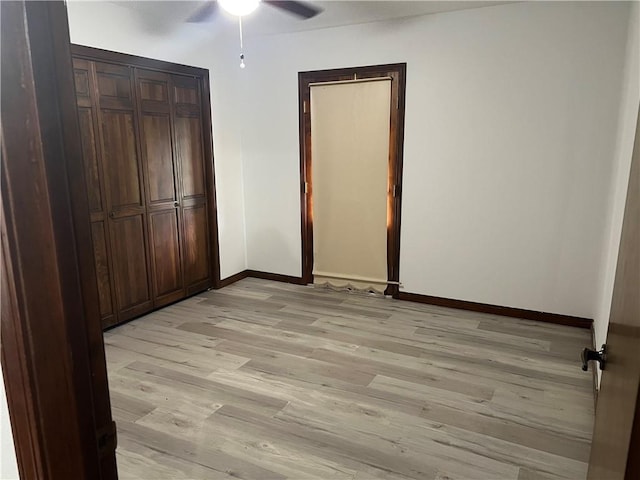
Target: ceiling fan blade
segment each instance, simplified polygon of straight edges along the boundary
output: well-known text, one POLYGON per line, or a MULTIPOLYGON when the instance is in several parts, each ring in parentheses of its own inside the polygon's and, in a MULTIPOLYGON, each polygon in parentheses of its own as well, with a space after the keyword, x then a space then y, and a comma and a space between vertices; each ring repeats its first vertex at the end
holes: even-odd
POLYGON ((192 23, 200 23, 205 22, 211 19, 218 10, 218 6, 217 2, 213 1, 208 1, 207 3, 200 7, 187 19, 187 22, 192 23))
POLYGON ((306 2, 282 0, 262 0, 263 3, 288 12, 294 15, 307 19, 311 18, 323 11, 321 9, 306 2))

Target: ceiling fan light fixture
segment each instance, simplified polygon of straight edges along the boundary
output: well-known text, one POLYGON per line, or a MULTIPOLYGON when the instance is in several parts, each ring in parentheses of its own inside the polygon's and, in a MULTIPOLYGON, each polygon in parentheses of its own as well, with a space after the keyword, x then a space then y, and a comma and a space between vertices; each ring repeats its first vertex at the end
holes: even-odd
POLYGON ((249 14, 256 10, 261 0, 218 0, 218 2, 223 9, 227 12, 233 15, 240 16, 248 15, 249 14))

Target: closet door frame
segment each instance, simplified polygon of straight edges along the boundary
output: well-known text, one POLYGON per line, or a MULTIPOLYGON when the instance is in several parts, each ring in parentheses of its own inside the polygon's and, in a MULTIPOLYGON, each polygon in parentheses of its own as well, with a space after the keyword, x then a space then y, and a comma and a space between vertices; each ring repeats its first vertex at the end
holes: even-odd
POLYGON ((385 291, 385 295, 399 296, 400 234, 404 129, 406 77, 406 63, 391 64, 301 72, 298 73, 299 113, 301 234, 302 256, 302 284, 313 283, 313 192, 312 175, 310 85, 316 83, 339 82, 385 77, 391 77, 391 99, 389 153, 389 181, 388 210, 391 216, 387 234, 387 267, 389 283, 385 291))
MULTIPOLYGON (((211 287, 220 289, 220 263, 217 214, 217 204, 215 186, 215 175, 213 149, 209 70, 206 69, 173 63, 75 44, 71 44, 71 52, 73 57, 94 61, 150 70, 171 74, 187 76, 197 79, 200 86, 200 100, 204 154, 205 184, 207 200, 206 207, 208 223, 209 257, 209 269, 211 273, 211 287)), ((134 86, 135 95, 137 95, 136 87, 134 86)))

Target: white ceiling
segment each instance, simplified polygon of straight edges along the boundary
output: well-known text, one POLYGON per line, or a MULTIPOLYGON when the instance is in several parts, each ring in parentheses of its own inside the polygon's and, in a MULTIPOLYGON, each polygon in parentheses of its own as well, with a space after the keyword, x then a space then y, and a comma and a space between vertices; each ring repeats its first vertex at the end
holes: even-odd
MULTIPOLYGON (((246 35, 271 34, 292 32, 363 23, 451 11, 482 7, 511 2, 497 1, 412 1, 397 0, 352 1, 336 0, 332 1, 315 1, 309 2, 323 9, 321 13, 312 19, 304 20, 262 3, 256 11, 243 19, 246 35)), ((185 21, 206 2, 200 1, 117 1, 111 2, 132 10, 144 27, 157 33, 164 29, 172 30, 185 21)), ((224 29, 237 23, 235 18, 218 9, 216 15, 209 21, 200 25, 204 28, 224 29)))

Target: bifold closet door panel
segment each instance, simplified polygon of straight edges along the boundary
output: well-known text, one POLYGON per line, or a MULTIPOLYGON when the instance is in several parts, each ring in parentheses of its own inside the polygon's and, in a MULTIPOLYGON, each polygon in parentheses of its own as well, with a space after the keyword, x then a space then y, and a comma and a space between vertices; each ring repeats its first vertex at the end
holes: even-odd
POLYGON ((181 254, 179 217, 180 209, 175 190, 175 182, 172 153, 170 123, 168 117, 142 113, 142 126, 143 148, 146 152, 145 166, 148 189, 149 232, 152 264, 152 279, 154 295, 157 304, 161 304, 181 298, 184 294, 181 254))
POLYGON ((93 63, 82 59, 74 59, 73 64, 79 123, 83 154, 85 182, 87 186, 88 202, 90 214, 95 267, 98 287, 100 315, 103 329, 118 322, 117 318, 114 295, 113 279, 111 273, 109 237, 108 233, 106 203, 100 153, 100 130, 98 122, 94 83, 95 73, 93 63))
POLYGON ((106 186, 106 196, 109 213, 109 225, 113 275, 115 280, 115 287, 119 322, 150 310, 153 305, 151 294, 145 205, 142 169, 134 97, 133 71, 130 67, 95 62, 95 66, 102 145, 102 168, 106 186))
POLYGON ((90 108, 80 107, 78 116, 83 150, 84 170, 87 187, 88 199, 91 221, 91 230, 93 245, 96 274, 98 283, 99 305, 102 321, 108 323, 114 321, 115 310, 113 300, 110 270, 108 258, 108 239, 105 223, 106 214, 105 213, 101 182, 100 167, 98 160, 98 150, 96 146, 96 140, 93 115, 90 108))
POLYGON ((177 75, 171 75, 172 93, 171 98, 174 118, 175 157, 180 174, 179 192, 182 213, 183 259, 186 293, 191 294, 211 285, 211 275, 208 215, 204 155, 203 126, 201 106, 201 83, 195 78, 177 75))
POLYGON ((184 296, 184 283, 181 241, 180 201, 178 199, 178 187, 179 173, 174 161, 174 156, 171 107, 169 99, 169 77, 166 73, 136 69, 135 77, 139 101, 143 166, 146 189, 146 198, 150 244, 152 283, 155 307, 178 300, 184 296))

